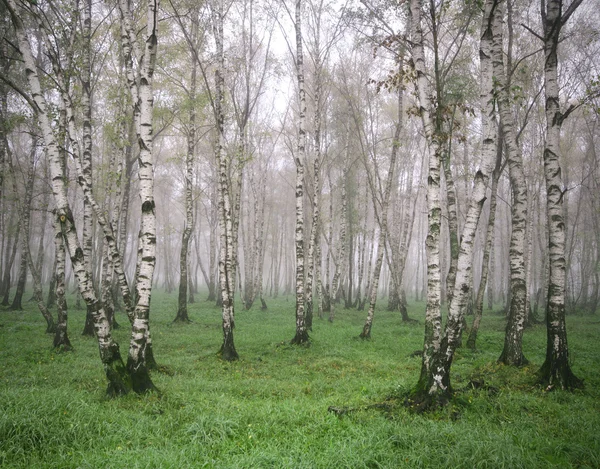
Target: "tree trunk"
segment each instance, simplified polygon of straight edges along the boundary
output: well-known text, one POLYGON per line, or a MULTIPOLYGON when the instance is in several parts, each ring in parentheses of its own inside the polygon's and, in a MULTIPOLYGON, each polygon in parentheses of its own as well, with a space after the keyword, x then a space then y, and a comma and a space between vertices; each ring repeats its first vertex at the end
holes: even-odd
POLYGON ((151 344, 149 328, 149 315, 153 278, 156 261, 156 225, 155 204, 153 192, 154 185, 153 162, 153 127, 152 123, 153 103, 153 75, 155 66, 157 49, 158 0, 149 0, 147 6, 147 21, 144 36, 144 52, 134 50, 135 46, 131 7, 125 0, 120 0, 119 5, 122 23, 122 38, 123 52, 125 56, 129 87, 131 91, 139 148, 139 191, 141 206, 141 217, 138 244, 138 258, 135 288, 136 301, 127 364, 127 369, 131 378, 133 391, 142 393, 156 389, 147 370, 155 365, 151 344), (133 78, 133 51, 140 62, 137 69, 138 77, 133 78))
MULTIPOLYGON (((192 68, 188 98, 191 103, 189 110, 189 128, 187 134, 186 173, 185 174, 185 204, 186 218, 182 237, 182 241, 180 255, 180 278, 178 296, 178 309, 174 322, 190 323, 187 309, 188 293, 188 270, 189 264, 188 259, 189 243, 194 227, 194 219, 193 190, 192 186, 196 144, 196 106, 197 62, 194 57, 192 61, 192 68)), ((191 39, 196 42, 198 33, 198 22, 196 17, 192 21, 191 39)))
POLYGON ((440 172, 441 150, 440 143, 434 132, 431 113, 430 91, 425 69, 425 63, 421 17, 422 0, 410 0, 410 12, 412 47, 412 58, 415 74, 415 91, 418 98, 419 114, 422 119, 429 152, 427 194, 428 232, 426 240, 427 262, 427 300, 425 318, 425 334, 420 377, 416 387, 413 392, 413 398, 420 405, 429 406, 433 401, 444 403, 449 397, 449 382, 442 382, 440 372, 444 372, 444 377, 449 380, 448 370, 438 364, 442 345, 441 288, 440 247, 441 214, 440 191, 440 172))
POLYGON ((565 262, 565 225, 563 217, 563 196, 560 160, 560 130, 562 122, 568 115, 569 111, 562 113, 559 106, 558 61, 557 52, 561 28, 581 2, 574 1, 563 16, 562 9, 562 0, 547 0, 542 3, 542 17, 544 30, 545 78, 546 143, 544 151, 544 169, 547 198, 547 222, 549 234, 549 257, 550 269, 546 318, 547 326, 547 342, 546 359, 540 370, 541 382, 551 388, 556 386, 566 390, 583 387, 583 382, 573 374, 570 367, 565 318, 565 285, 566 281, 565 262))
MULTIPOLYGON (((490 265, 490 257, 494 240, 494 233, 497 198, 498 181, 501 174, 502 148, 503 148, 501 135, 497 140, 496 151, 496 163, 492 177, 492 181, 489 210, 488 225, 484 245, 484 250, 482 264, 482 270, 474 307, 474 317, 472 326, 467 341, 467 345, 470 349, 475 350, 477 337, 482 317, 483 311, 484 294, 487 285, 488 290, 494 287, 487 282, 490 265)), ((486 116, 490 118, 493 116, 486 116)))
POLYGON ((224 79, 223 20, 223 1, 219 0, 213 11, 213 28, 215 39, 218 64, 215 73, 215 86, 216 90, 215 107, 215 116, 217 128, 215 148, 218 176, 218 217, 220 244, 218 268, 219 272, 220 294, 222 301, 222 320, 223 342, 219 353, 224 360, 230 361, 237 360, 239 357, 234 345, 233 332, 235 326, 234 311, 234 297, 235 283, 233 225, 230 188, 228 177, 230 168, 224 150, 225 129, 224 90, 224 79))
MULTIPOLYGON (((462 233, 454 289, 451 295, 445 336, 440 339, 441 324, 435 323, 435 327, 426 324, 426 335, 428 328, 433 329, 433 341, 428 341, 426 336, 421 375, 414 396, 418 405, 426 407, 446 404, 451 394, 450 369, 455 351, 460 342, 460 334, 466 306, 470 296, 472 280, 473 250, 477 226, 486 196, 486 187, 494 165, 496 150, 496 128, 491 122, 493 115, 493 74, 490 58, 492 32, 489 19, 494 0, 486 0, 480 47, 481 71, 481 100, 483 136, 482 143, 483 156, 481 166, 474 176, 473 188, 462 233)), ((423 67, 422 40, 419 17, 419 24, 413 24, 413 39, 417 47, 413 46, 413 55, 418 80, 425 77, 418 74, 423 67)), ((439 152, 431 133, 431 121, 427 122, 429 115, 426 108, 421 104, 426 133, 431 145, 439 152)), ((428 311, 431 298, 438 300, 439 296, 431 293, 439 293, 439 282, 437 282, 437 291, 429 292, 432 287, 431 276, 428 273, 428 311)), ((412 0, 411 7, 413 21, 420 15, 419 0, 412 0)), ((424 103, 423 96, 427 96, 425 82, 419 90, 420 103, 424 103)), ((433 178, 431 160, 436 158, 430 158, 429 187, 433 178)), ((437 312, 436 319, 441 319, 439 312, 439 302, 436 302, 437 312)), ((430 219, 430 232, 428 236, 428 247, 432 231, 430 219)), ((428 256, 429 269, 431 260, 428 256)), ((439 175, 439 159, 437 169, 439 175)))
POLYGON ((306 138, 305 122, 306 108, 306 101, 304 85, 304 71, 301 21, 302 7, 302 0, 296 0, 295 7, 296 60, 296 68, 298 87, 298 96, 299 112, 297 120, 298 130, 298 138, 296 152, 294 156, 296 167, 296 182, 295 186, 296 206, 295 241, 296 267, 296 334, 290 343, 299 345, 307 344, 309 340, 305 314, 305 293, 304 289, 305 275, 304 234, 304 169, 306 138))
MULTIPOLYGON (((392 143, 392 148, 390 160, 390 167, 388 171, 384 194, 383 194, 381 207, 378 207, 376 193, 376 187, 380 187, 370 176, 368 179, 373 196, 374 211, 379 225, 378 252, 370 287, 369 298, 369 309, 365 323, 359 337, 364 339, 370 337, 377 297, 377 293, 385 249, 388 232, 387 221, 387 215, 392 185, 394 179, 396 162, 398 151, 400 144, 400 136, 402 128, 402 89, 398 89, 398 110, 396 127, 392 143)), ((375 174, 375 178, 379 178, 379 174, 375 174)))
POLYGON ((68 322, 67 304, 65 296, 65 276, 66 254, 64 241, 60 227, 54 217, 54 226, 55 234, 54 238, 56 257, 55 275, 56 283, 56 303, 58 315, 55 335, 52 346, 60 351, 70 351, 73 349, 68 336, 67 326, 68 322))
POLYGON ((525 245, 525 230, 527 215, 527 189, 523 167, 521 151, 517 141, 514 126, 514 118, 510 104, 503 58, 503 19, 504 11, 503 0, 498 0, 493 17, 493 34, 492 55, 495 91, 498 97, 497 102, 501 118, 500 120, 507 153, 512 195, 512 204, 511 209, 512 227, 509 252, 510 260, 510 294, 509 315, 506 329, 503 352, 498 360, 507 365, 519 366, 528 363, 523 354, 522 344, 525 316, 525 303, 526 291, 524 253, 525 245))

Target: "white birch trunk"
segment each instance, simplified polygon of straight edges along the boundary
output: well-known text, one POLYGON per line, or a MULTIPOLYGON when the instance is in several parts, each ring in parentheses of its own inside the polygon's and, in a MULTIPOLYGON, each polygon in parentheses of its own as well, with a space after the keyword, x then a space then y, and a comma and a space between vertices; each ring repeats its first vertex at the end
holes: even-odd
POLYGON ((522 343, 525 315, 525 301, 526 291, 524 254, 525 244, 525 229, 527 214, 527 189, 523 167, 521 151, 517 141, 514 126, 514 118, 510 104, 503 58, 503 35, 502 30, 504 22, 504 0, 498 0, 493 14, 492 23, 493 33, 492 50, 493 72, 501 125, 507 152, 512 195, 512 204, 511 209, 512 227, 509 252, 510 260, 510 285, 511 297, 503 351, 499 360, 505 364, 518 366, 527 363, 522 350, 522 343))
POLYGON ((224 38, 223 33, 223 0, 218 0, 213 13, 213 28, 216 46, 218 63, 215 72, 215 94, 216 142, 215 147, 218 176, 218 214, 219 236, 220 240, 218 269, 222 303, 222 317, 223 343, 221 347, 220 354, 224 360, 231 361, 239 358, 234 345, 233 330, 235 326, 234 317, 234 298, 235 284, 233 224, 229 178, 229 167, 224 149, 225 126, 224 101, 224 75, 225 69, 223 43, 224 38))
POLYGON ((304 344, 309 342, 305 313, 305 284, 304 223, 304 166, 306 146, 306 132, 305 128, 306 102, 304 83, 304 70, 301 22, 302 10, 302 0, 296 0, 295 15, 296 55, 296 68, 298 92, 298 104, 299 108, 297 120, 298 130, 296 151, 294 156, 296 167, 295 195, 296 199, 295 243, 296 265, 296 334, 290 343, 294 344, 304 344))
POLYGON ((549 234, 549 275, 547 305, 547 340, 546 359, 540 370, 541 379, 550 389, 555 386, 565 389, 581 388, 584 383, 572 373, 570 366, 565 319, 566 264, 565 259, 565 225, 563 213, 563 198, 564 194, 560 163, 560 127, 568 112, 562 114, 559 103, 558 60, 557 52, 561 28, 581 2, 575 0, 563 16, 561 0, 542 1, 542 16, 544 31, 544 42, 545 64, 544 70, 545 88, 546 140, 544 151, 544 170, 547 198, 547 223, 549 234))
POLYGON ((440 391, 446 384, 434 380, 434 360, 440 352, 442 327, 441 302, 440 236, 441 224, 440 180, 441 143, 439 137, 435 135, 431 114, 432 104, 430 98, 430 89, 426 73, 421 16, 422 0, 411 0, 410 5, 411 34, 412 46, 412 59, 415 75, 414 79, 415 89, 418 99, 418 109, 423 123, 428 149, 428 173, 427 194, 428 232, 426 240, 427 262, 427 298, 425 322, 425 334, 421 373, 415 392, 415 399, 421 399, 421 394, 426 399, 433 393, 440 391))

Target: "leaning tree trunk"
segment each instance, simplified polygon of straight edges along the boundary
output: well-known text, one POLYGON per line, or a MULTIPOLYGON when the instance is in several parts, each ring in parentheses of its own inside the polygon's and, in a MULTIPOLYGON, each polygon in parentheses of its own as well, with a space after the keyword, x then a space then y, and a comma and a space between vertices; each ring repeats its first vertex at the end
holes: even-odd
POLYGON ((41 88, 36 66, 31 51, 29 41, 26 35, 22 20, 17 12, 17 7, 13 0, 5 0, 15 27, 20 51, 22 55, 27 78, 31 92, 31 96, 37 110, 37 116, 43 134, 49 166, 52 186, 56 208, 56 221, 59 225, 68 250, 82 297, 93 314, 96 336, 98 340, 100 355, 109 384, 107 390, 108 395, 125 394, 130 388, 129 379, 119 351, 119 346, 112 338, 109 325, 102 306, 94 292, 89 274, 85 269, 83 251, 79 243, 72 213, 68 203, 67 190, 61 169, 60 154, 47 110, 47 104, 41 88))
POLYGON ((488 283, 488 276, 490 268, 490 257, 494 240, 494 234, 495 220, 497 201, 497 192, 499 179, 501 172, 502 148, 503 148, 501 136, 497 138, 496 153, 496 165, 492 177, 492 181, 489 210, 488 223, 484 245, 484 250, 482 262, 482 268, 479 286, 477 292, 475 302, 473 323, 467 341, 467 347, 473 350, 476 350, 476 341, 483 313, 483 309, 484 295, 486 287, 490 289, 494 287, 488 283))
POLYGON ((512 193, 512 204, 511 209, 512 227, 509 252, 510 260, 510 297, 509 312, 503 349, 499 361, 505 364, 518 366, 528 363, 523 354, 522 345, 523 334, 526 311, 526 285, 524 255, 525 245, 525 230, 527 215, 527 189, 522 160, 521 151, 517 141, 514 126, 514 119, 510 104, 503 58, 503 29, 504 0, 498 0, 493 14, 492 25, 493 31, 492 56, 495 90, 504 140, 508 157, 509 175, 512 193))
MULTIPOLYGON (((371 337, 371 331, 376 303, 379 282, 385 249, 388 229, 387 224, 387 215, 392 185, 394 178, 397 155, 400 144, 400 135, 402 128, 402 91, 400 87, 398 91, 398 111, 396 127, 392 143, 392 148, 390 160, 390 167, 387 175, 387 179, 380 209, 378 210, 376 193, 377 189, 380 185, 375 183, 371 177, 368 178, 373 195, 374 211, 379 223, 378 252, 374 269, 372 273, 372 280, 370 285, 368 314, 362 331, 358 337, 365 339, 371 337)), ((378 174, 374 174, 376 178, 379 178, 378 174)))
POLYGON ((572 373, 570 365, 565 318, 565 286, 566 280, 565 257, 565 225, 563 215, 563 188, 560 163, 560 127, 569 112, 562 113, 559 104, 558 65, 557 51, 561 29, 580 2, 574 1, 563 16, 562 11, 562 0, 548 0, 542 3, 542 15, 544 31, 545 73, 545 81, 546 143, 544 151, 544 169, 547 198, 547 223, 549 234, 549 264, 550 268, 546 316, 547 330, 547 342, 546 359, 539 372, 541 381, 550 388, 557 386, 563 389, 571 389, 583 387, 583 382, 572 373))
POLYGON ((296 213, 295 236, 296 272, 296 334, 290 343, 294 344, 305 344, 310 341, 306 324, 305 309, 304 275, 305 277, 304 232, 304 165, 306 146, 306 132, 305 127, 306 101, 304 85, 304 71, 301 22, 302 0, 296 0, 295 15, 296 55, 296 68, 298 87, 298 97, 299 111, 297 123, 298 127, 298 138, 296 152, 294 156, 296 167, 296 213))

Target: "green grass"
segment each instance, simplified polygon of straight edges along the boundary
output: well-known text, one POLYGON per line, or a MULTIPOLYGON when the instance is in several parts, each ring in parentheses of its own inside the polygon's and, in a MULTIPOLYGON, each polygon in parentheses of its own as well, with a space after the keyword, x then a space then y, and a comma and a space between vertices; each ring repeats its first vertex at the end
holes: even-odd
MULTIPOLYGON (((524 342, 525 354, 532 364, 517 370, 496 364, 502 346, 504 325, 502 316, 486 313, 478 343, 480 351, 458 350, 451 372, 454 389, 463 389, 472 377, 482 377, 499 392, 477 391, 458 392, 450 408, 423 416, 412 413, 390 397, 407 392, 418 378, 420 359, 409 355, 423 346, 423 304, 411 304, 410 313, 420 324, 402 324, 397 313, 377 311, 370 341, 357 340, 366 313, 339 309, 335 324, 315 319, 310 348, 288 346, 294 334, 293 298, 270 300, 267 312, 237 310, 235 340, 241 359, 233 363, 222 362, 215 356, 221 343, 220 311, 204 301, 190 306, 191 325, 174 325, 176 295, 155 294, 151 316, 155 356, 170 373, 154 373, 152 377, 162 394, 130 395, 108 401, 103 394, 106 386, 95 340, 81 337, 84 312, 70 309, 70 337, 76 352, 59 354, 51 350, 52 337, 44 333, 45 323, 33 303, 27 303, 27 311, 18 313, 0 310, 0 467, 47 468, 409 468, 429 467, 500 468, 600 467, 600 377, 598 373, 600 321, 594 316, 568 316, 569 338, 574 373, 585 379, 586 389, 572 393, 557 391, 547 393, 535 386, 535 372, 544 359, 546 330, 542 325, 526 331, 524 342), (342 417, 327 411, 330 406, 352 409, 342 417), (382 401, 393 405, 384 409, 367 408, 382 401)), ((128 327, 115 332, 125 356, 128 345, 128 327)), ((126 318, 120 314, 117 319, 125 326, 126 318)))

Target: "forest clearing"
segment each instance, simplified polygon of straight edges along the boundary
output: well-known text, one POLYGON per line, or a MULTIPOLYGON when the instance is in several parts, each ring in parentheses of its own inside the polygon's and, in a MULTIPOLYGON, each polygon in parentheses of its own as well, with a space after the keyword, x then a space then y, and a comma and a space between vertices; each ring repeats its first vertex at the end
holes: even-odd
MULTIPOLYGON (((8 468, 170 468, 193 467, 222 468, 500 468, 600 467, 600 376, 597 371, 600 325, 596 316, 572 315, 568 317, 570 343, 577 375, 585 379, 585 390, 548 392, 536 384, 536 373, 544 359, 545 327, 540 324, 525 330, 524 348, 532 363, 520 369, 496 363, 503 341, 504 315, 485 310, 477 352, 460 348, 453 366, 456 395, 451 405, 433 413, 418 414, 405 407, 402 401, 419 374, 420 358, 411 355, 422 347, 423 303, 409 304, 409 312, 419 323, 403 324, 397 312, 378 311, 377 335, 368 341, 358 339, 363 317, 356 310, 341 310, 336 323, 315 319, 310 347, 289 346, 293 331, 293 297, 274 300, 268 311, 252 310, 239 313, 237 320, 238 362, 224 362, 216 356, 221 337, 220 310, 202 300, 190 306, 191 325, 172 324, 177 299, 161 292, 153 299, 153 325, 157 360, 162 370, 151 374, 160 393, 132 394, 116 399, 106 399, 102 384, 105 379, 97 361, 97 348, 93 339, 71 334, 75 353, 57 353, 51 349, 51 335, 44 333, 45 323, 31 302, 23 312, 0 312, 0 466, 8 468), (486 388, 468 389, 470 381, 484 381, 486 388), (331 407, 348 409, 342 416, 327 410, 331 407)), ((71 325, 76 330, 83 328, 84 311, 71 311, 71 325)), ((126 327, 114 331, 119 339, 126 340, 126 327)))

